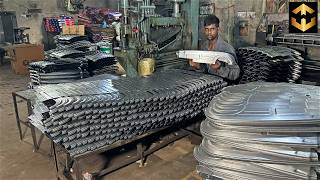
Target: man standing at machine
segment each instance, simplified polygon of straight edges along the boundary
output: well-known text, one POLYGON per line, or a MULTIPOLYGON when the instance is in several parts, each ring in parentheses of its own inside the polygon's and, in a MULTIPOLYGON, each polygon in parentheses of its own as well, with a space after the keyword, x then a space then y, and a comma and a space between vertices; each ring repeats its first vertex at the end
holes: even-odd
POLYGON ((227 64, 218 60, 213 64, 202 64, 194 62, 192 61, 194 60, 189 60, 189 63, 193 70, 197 70, 203 72, 207 72, 207 73, 219 76, 228 80, 236 80, 239 76, 240 73, 240 69, 237 63, 237 59, 235 51, 233 47, 222 39, 219 35, 218 30, 219 32, 219 19, 214 15, 208 15, 204 20, 204 31, 207 38, 207 40, 206 41, 201 43, 200 48, 201 50, 216 51, 225 52, 230 54, 234 57, 234 61, 231 66, 227 64))

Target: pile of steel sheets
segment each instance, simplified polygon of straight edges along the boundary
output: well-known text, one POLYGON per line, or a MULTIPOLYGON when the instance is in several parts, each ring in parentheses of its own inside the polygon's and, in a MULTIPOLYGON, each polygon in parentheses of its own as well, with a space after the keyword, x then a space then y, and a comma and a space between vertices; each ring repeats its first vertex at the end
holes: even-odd
POLYGON ((237 52, 238 60, 242 73, 240 80, 240 83, 244 83, 256 81, 279 82, 294 82, 300 78, 301 73, 302 65, 301 61, 304 60, 299 52, 292 49, 283 47, 268 46, 266 47, 249 47, 239 48, 237 52))
POLYGON ((79 41, 87 40, 88 39, 87 36, 75 35, 58 35, 54 37, 54 38, 58 45, 59 44, 69 44, 79 41))
MULTIPOLYGON (((33 62, 29 64, 29 68, 31 83, 34 87, 35 85, 52 84, 65 83, 84 78, 91 76, 107 73, 111 74, 115 74, 118 70, 117 62, 114 56, 109 54, 103 53, 98 51, 82 52, 77 50, 69 49, 61 49, 57 48, 59 49, 54 49, 47 52, 48 57, 45 61, 33 62), (71 58, 65 58, 67 57, 73 57, 71 58)), ((67 45, 66 46, 75 48, 78 47, 85 49, 87 49, 81 45, 86 42, 76 44, 67 45)))
POLYGON ((126 140, 145 133, 153 129, 161 128, 184 123, 201 112, 207 106, 214 95, 218 93, 226 84, 222 79, 216 76, 181 70, 169 70, 158 72, 148 78, 123 78, 111 80, 101 80, 85 82, 40 86, 36 88, 36 92, 38 100, 33 109, 34 114, 29 117, 32 124, 45 133, 56 143, 58 143, 65 147, 71 155, 74 155, 96 150, 97 148, 111 144, 119 140, 126 140))
POLYGON ((29 69, 31 84, 34 86, 38 85, 51 84, 65 83, 84 78, 88 77, 88 73, 86 69, 88 68, 87 62, 83 61, 80 59, 63 58, 61 59, 48 59, 44 61, 33 62, 29 64, 29 69))
POLYGON ((198 173, 206 178, 237 179, 305 179, 307 180, 319 178, 320 162, 319 163, 320 129, 320 88, 315 86, 302 85, 283 83, 269 83, 259 82, 227 87, 223 89, 222 93, 214 97, 205 112, 207 119, 201 123, 201 131, 203 138, 201 145, 195 148, 194 153, 195 158, 200 162, 197 168, 198 173))
POLYGON ((313 33, 305 34, 307 33, 299 34, 295 34, 291 33, 289 34, 280 34, 276 36, 273 37, 273 42, 277 44, 292 45, 305 46, 309 46, 320 47, 320 35, 317 33, 313 33))

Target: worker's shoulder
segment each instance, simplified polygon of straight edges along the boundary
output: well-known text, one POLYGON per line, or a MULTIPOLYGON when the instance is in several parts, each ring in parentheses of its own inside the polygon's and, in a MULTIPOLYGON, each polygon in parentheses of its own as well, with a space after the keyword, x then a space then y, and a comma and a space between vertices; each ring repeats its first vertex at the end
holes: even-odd
POLYGON ((234 47, 228 43, 220 37, 219 36, 218 44, 218 48, 223 51, 227 50, 228 51, 233 51, 231 52, 235 51, 234 47))

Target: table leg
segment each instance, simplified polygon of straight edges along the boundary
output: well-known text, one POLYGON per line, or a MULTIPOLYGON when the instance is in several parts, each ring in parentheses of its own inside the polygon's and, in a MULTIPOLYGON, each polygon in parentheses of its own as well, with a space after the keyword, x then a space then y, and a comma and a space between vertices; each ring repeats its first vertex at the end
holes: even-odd
POLYGON ((140 162, 139 167, 144 167, 145 163, 143 162, 145 162, 144 149, 145 151, 144 146, 142 143, 143 142, 139 142, 137 145, 137 155, 140 159, 140 162))
MULTIPOLYGON (((38 149, 38 144, 35 131, 35 127, 29 122, 28 123, 30 126, 32 138, 33 140, 33 144, 34 152, 36 152, 39 148, 38 149)), ((32 110, 31 103, 28 99, 27 101, 27 105, 28 115, 29 117, 32 113, 32 110)))
POLYGON ((21 128, 20 119, 18 111, 17 100, 16 101, 16 96, 13 92, 12 97, 13 95, 13 101, 15 112, 16 119, 17 123, 17 125, 19 132, 20 139, 22 142, 22 132, 21 128))
POLYGON ((53 141, 51 141, 51 145, 53 149, 54 160, 56 171, 56 176, 58 180, 59 178, 59 172, 58 161, 56 151, 56 147, 53 141))
POLYGON ((39 148, 38 149, 38 144, 36 138, 35 128, 34 125, 33 125, 30 123, 29 123, 31 131, 32 138, 33 140, 33 144, 34 152, 37 152, 39 148))
POLYGON ((74 171, 76 176, 76 180, 82 180, 83 179, 81 171, 80 165, 78 161, 79 160, 74 159, 74 164, 73 168, 74 166, 74 171))

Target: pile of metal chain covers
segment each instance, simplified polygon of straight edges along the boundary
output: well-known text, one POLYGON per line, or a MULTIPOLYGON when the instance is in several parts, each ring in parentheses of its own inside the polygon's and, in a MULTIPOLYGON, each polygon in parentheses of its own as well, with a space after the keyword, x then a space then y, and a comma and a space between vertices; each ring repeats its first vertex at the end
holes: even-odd
POLYGON ((29 64, 29 68, 31 83, 33 85, 53 84, 62 83, 72 82, 76 80, 88 77, 88 73, 86 70, 88 66, 87 63, 78 59, 65 58, 57 59, 52 59, 52 58, 45 61, 43 61, 33 62, 29 64))
POLYGON ((320 35, 317 33, 311 33, 295 34, 292 33, 288 34, 280 34, 276 36, 273 37, 273 42, 277 44, 293 45, 304 46, 309 46, 320 47, 320 35))
POLYGON ((317 77, 320 77, 320 58, 316 48, 320 48, 320 34, 318 33, 314 33, 310 34, 306 33, 300 34, 293 34, 289 33, 291 34, 281 34, 277 36, 273 37, 273 42, 278 45, 282 45, 297 49, 302 49, 306 52, 304 58, 305 58, 303 62, 302 63, 302 75, 301 79, 304 80, 309 81, 320 82, 320 79, 317 77))
POLYGON ((256 81, 279 82, 294 82, 299 79, 301 73, 302 65, 301 61, 303 60, 300 53, 292 49, 283 47, 268 46, 263 48, 255 47, 249 47, 239 48, 237 52, 238 59, 239 65, 242 71, 242 75, 240 79, 240 83, 244 83, 256 81))
POLYGON ((47 133, 50 138, 56 143, 60 144, 72 155, 82 154, 89 151, 93 151, 100 147, 108 145, 120 140, 127 140, 153 129, 162 128, 183 123, 200 113, 207 106, 214 95, 218 93, 227 84, 220 78, 212 75, 180 70, 170 70, 166 71, 158 72, 151 76, 146 78, 122 78, 115 80, 101 80, 85 82, 40 86, 36 88, 37 100, 33 109, 33 114, 29 118, 32 124, 43 132, 47 133))
POLYGON ((320 88, 316 86, 301 85, 285 83, 276 83, 257 82, 240 85, 225 87, 220 94, 214 97, 205 112, 207 119, 201 123, 201 132, 204 138, 200 146, 194 148, 194 155, 198 162, 197 171, 204 177, 210 179, 218 178, 225 179, 298 179, 315 180, 319 177, 320 164, 319 160, 320 132, 320 88))
POLYGON ((54 38, 58 45, 59 44, 69 44, 79 41, 87 40, 88 39, 87 36, 75 35, 58 35, 54 37, 54 38))
POLYGON ((94 51, 97 50, 97 45, 86 40, 81 40, 83 41, 79 41, 69 44, 57 44, 57 49, 72 49, 84 52, 94 51))
MULTIPOLYGON (((31 83, 33 86, 37 85, 52 84, 65 83, 84 78, 88 77, 89 75, 92 76, 106 73, 113 74, 118 70, 117 62, 114 56, 109 54, 104 53, 97 51, 97 46, 89 41, 82 40, 67 44, 57 44, 57 48, 46 52, 47 59, 44 61, 34 62, 29 64, 29 68, 31 83)), ((65 36, 69 38, 69 35, 65 36)), ((61 38, 64 36, 58 36, 61 38)))

